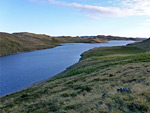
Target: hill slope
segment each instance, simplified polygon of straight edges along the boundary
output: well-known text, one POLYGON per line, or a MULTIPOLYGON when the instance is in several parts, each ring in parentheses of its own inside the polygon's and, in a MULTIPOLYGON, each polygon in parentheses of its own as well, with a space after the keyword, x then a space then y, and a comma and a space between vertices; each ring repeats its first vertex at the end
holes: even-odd
POLYGON ((128 46, 133 47, 135 47, 143 49, 150 50, 150 38, 146 40, 145 40, 141 43, 142 42, 138 42, 133 44, 129 44, 128 46))
MULTIPOLYGON (((76 64, 72 66, 62 73, 51 79, 33 86, 29 88, 23 90, 0 98, 0 108, 1 112, 36 112, 40 113, 47 112, 73 113, 75 112, 80 113, 90 112, 111 113, 149 113, 150 111, 150 52, 143 49, 132 47, 126 47, 112 47, 96 48, 84 53, 80 61, 76 64), (117 92, 117 88, 126 88, 131 88, 131 92, 127 91, 121 91, 117 92)), ((142 42, 141 45, 146 43, 142 42)))
POLYGON ((51 37, 47 36, 40 36, 38 35, 32 36, 32 34, 12 34, 4 33, 0 33, 0 55, 5 55, 15 53, 26 51, 38 50, 39 49, 49 48, 57 46, 59 41, 58 41, 51 37))
POLYGON ((40 49, 51 48, 57 46, 61 43, 100 43, 104 41, 94 38, 88 38, 72 37, 53 37, 46 35, 41 34, 37 34, 22 32, 24 33, 15 33, 11 34, 5 33, 0 33, 0 55, 5 55, 15 53, 27 51, 31 51, 40 49))

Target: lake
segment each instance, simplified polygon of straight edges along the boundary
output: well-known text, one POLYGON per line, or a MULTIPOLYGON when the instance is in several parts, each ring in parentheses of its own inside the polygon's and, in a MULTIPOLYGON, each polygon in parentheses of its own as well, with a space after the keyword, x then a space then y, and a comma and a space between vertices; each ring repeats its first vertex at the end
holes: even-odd
POLYGON ((119 46, 125 45, 131 43, 135 42, 133 41, 108 41, 110 42, 102 43, 91 44, 87 43, 66 43, 60 44, 63 46, 58 46, 54 48, 29 52, 26 52, 12 55, 4 56, 0 57, 0 96, 3 96, 30 86, 31 85, 37 82, 50 78, 63 71, 68 67, 78 62, 82 53, 90 49, 97 47, 119 46))

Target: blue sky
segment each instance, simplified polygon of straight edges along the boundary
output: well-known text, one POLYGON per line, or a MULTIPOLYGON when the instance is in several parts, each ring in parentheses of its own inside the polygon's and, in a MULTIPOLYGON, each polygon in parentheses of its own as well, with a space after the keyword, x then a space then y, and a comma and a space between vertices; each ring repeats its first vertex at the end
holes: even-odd
POLYGON ((7 32, 11 33, 16 32, 29 32, 41 34, 47 34, 53 36, 69 35, 73 36, 90 35, 114 35, 118 36, 137 37, 150 37, 150 0, 1 0, 0 5, 0 32, 7 32))

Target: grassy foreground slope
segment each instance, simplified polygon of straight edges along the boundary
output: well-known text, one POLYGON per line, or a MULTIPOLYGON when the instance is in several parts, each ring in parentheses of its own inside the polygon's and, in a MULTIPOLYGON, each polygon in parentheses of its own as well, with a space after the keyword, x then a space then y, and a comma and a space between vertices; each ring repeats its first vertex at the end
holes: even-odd
POLYGON ((83 54, 81 60, 76 64, 70 67, 65 71, 59 75, 44 82, 38 84, 31 87, 15 93, 0 98, 0 112, 5 113, 5 112, 18 113, 22 112, 27 113, 45 113, 49 112, 68 113, 104 113, 149 113, 150 111, 150 52, 146 50, 133 47, 124 47, 112 47, 96 48, 86 52, 83 54), (132 92, 117 92, 116 90, 121 87, 131 88, 132 92))
POLYGON ((23 32, 21 33, 15 33, 11 34, 5 33, 0 33, 0 55, 6 55, 20 52, 29 51, 37 50, 42 49, 51 48, 57 46, 61 43, 99 43, 103 42, 102 40, 95 38, 88 38, 72 37, 52 37, 47 35, 41 34, 36 34, 23 32))

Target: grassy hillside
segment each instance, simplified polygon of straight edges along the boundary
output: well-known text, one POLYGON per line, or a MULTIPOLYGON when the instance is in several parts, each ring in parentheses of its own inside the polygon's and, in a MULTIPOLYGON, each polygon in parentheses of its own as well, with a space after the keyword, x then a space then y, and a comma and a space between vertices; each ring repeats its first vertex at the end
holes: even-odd
POLYGON ((5 55, 15 53, 27 51, 29 51, 41 49, 54 47, 58 45, 59 41, 54 39, 54 38, 47 36, 42 35, 38 37, 38 35, 32 36, 32 34, 25 34, 27 35, 21 34, 12 34, 4 33, 0 33, 0 55, 5 55))
POLYGON ((145 39, 142 43, 140 42, 139 42, 132 44, 127 45, 130 47, 135 47, 143 49, 150 50, 150 38, 146 40, 145 39))
MULTIPOLYGON (((126 47, 110 47, 96 48, 84 53, 80 61, 76 64, 72 66, 62 73, 53 78, 18 92, 0 98, 0 108, 2 113, 9 112, 13 112, 17 113, 21 112, 28 113, 30 112, 35 113, 56 112, 63 113, 89 113, 93 112, 106 113, 149 113, 150 111, 150 52, 146 50, 133 47, 126 47), (131 89, 131 92, 117 92, 117 88, 122 88, 126 87, 131 89)), ((144 42, 140 44, 146 44, 144 42)))
POLYGON ((57 46, 61 43, 80 43, 99 43, 103 42, 103 41, 96 38, 88 38, 72 37, 51 37, 47 35, 40 34, 36 34, 23 32, 24 33, 15 33, 11 34, 5 33, 0 33, 0 55, 5 55, 15 53, 27 51, 31 51, 40 49, 51 48, 57 46))

